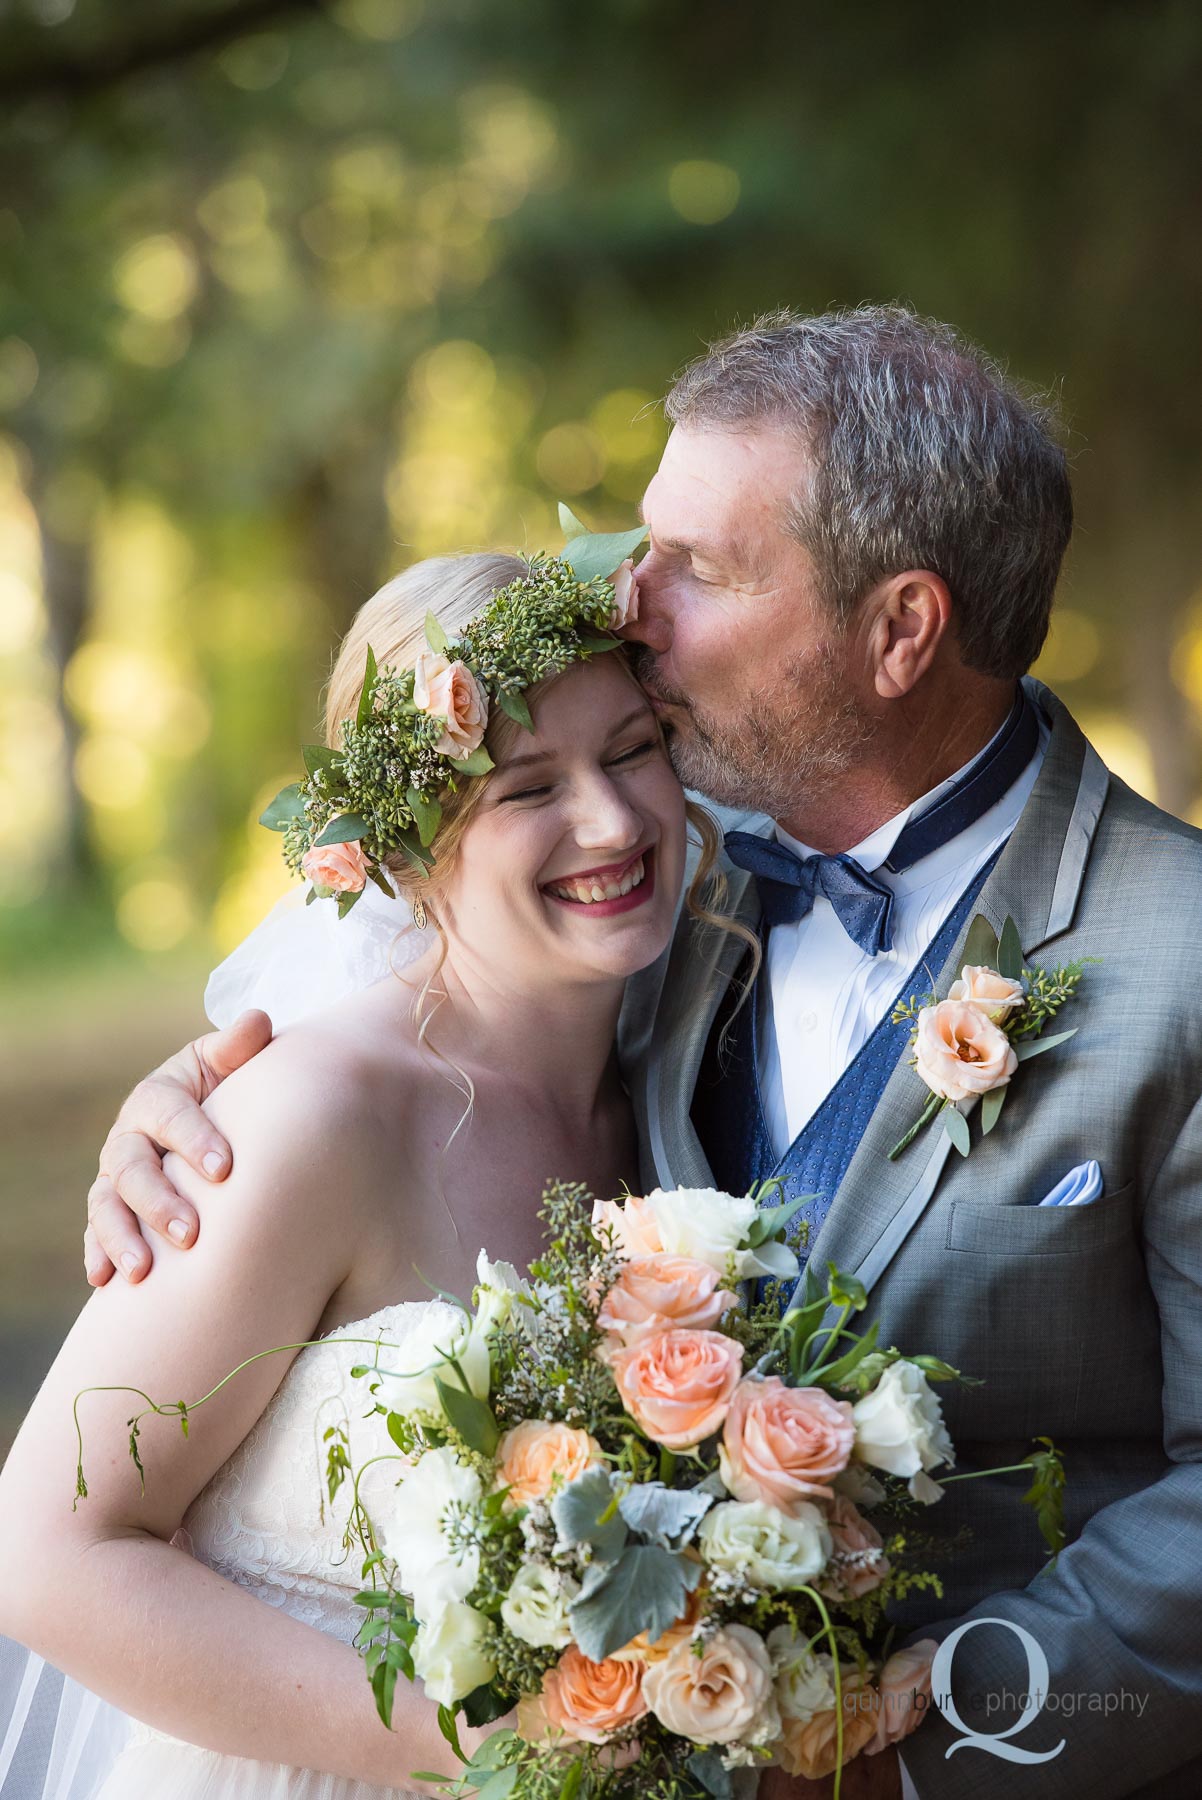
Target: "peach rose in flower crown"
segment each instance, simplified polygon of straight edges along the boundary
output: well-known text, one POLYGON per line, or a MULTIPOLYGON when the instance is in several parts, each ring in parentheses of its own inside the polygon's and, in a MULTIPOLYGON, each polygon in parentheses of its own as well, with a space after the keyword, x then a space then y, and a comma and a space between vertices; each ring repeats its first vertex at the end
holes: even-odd
POLYGON ((833 1559, 823 1580, 815 1582, 818 1591, 828 1598, 837 1600, 858 1599, 878 1587, 890 1571, 890 1564, 883 1552, 883 1539, 876 1527, 862 1515, 850 1499, 837 1492, 826 1510, 826 1520, 832 1541, 833 1559))
POLYGON ((611 1244, 616 1253, 630 1260, 661 1253, 665 1250, 658 1222, 646 1199, 630 1195, 624 1202, 595 1200, 591 1221, 594 1234, 611 1244))
POLYGON ((648 1438, 670 1450, 681 1450, 695 1446, 720 1428, 742 1374, 742 1347, 735 1341, 714 1331, 674 1329, 656 1334, 643 1342, 616 1351, 608 1361, 625 1408, 648 1438))
POLYGON ((643 1692, 643 1669, 640 1664, 608 1658, 599 1663, 589 1660, 575 1645, 566 1650, 557 1665, 543 1676, 542 1709, 549 1726, 574 1742, 600 1744, 646 1715, 648 1708, 643 1692))
POLYGON ((608 627, 615 632, 638 619, 639 591, 632 558, 626 558, 612 576, 614 592, 608 627))
POLYGON ((930 1709, 932 1692, 931 1669, 938 1646, 937 1640, 924 1639, 895 1652, 885 1663, 878 1678, 879 1696, 874 1736, 864 1753, 873 1755, 900 1741, 916 1729, 930 1709))
POLYGON ((819 1388, 789 1388, 778 1376, 763 1378, 749 1377, 741 1383, 728 1410, 719 1452, 721 1477, 728 1490, 742 1501, 761 1500, 786 1512, 795 1512, 803 1501, 833 1498, 831 1482, 848 1464, 856 1438, 851 1404, 833 1399, 819 1388))
POLYGON ((709 1265, 688 1257, 663 1254, 630 1260, 606 1294, 596 1320, 602 1329, 629 1346, 663 1330, 678 1328, 707 1329, 717 1324, 727 1310, 738 1303, 736 1295, 719 1287, 719 1274, 709 1265))
POLYGON ((589 1433, 563 1424, 534 1420, 522 1422, 504 1433, 497 1446, 497 1486, 508 1488, 507 1504, 525 1506, 550 1495, 554 1487, 570 1483, 587 1469, 605 1463, 601 1447, 589 1433))
POLYGON ((974 1004, 984 1011, 993 1023, 999 1023, 1025 1003, 1026 995, 1022 982, 1003 976, 989 966, 965 965, 962 970, 961 978, 951 984, 948 997, 952 1001, 974 1004))
POLYGON ((303 872, 316 888, 330 894, 360 892, 368 879, 366 862, 357 841, 338 844, 329 844, 307 850, 301 859, 303 872))
POLYGON ((918 1073, 933 1093, 954 1102, 1006 1085, 1017 1066, 1017 1056, 1003 1032, 977 1005, 957 1000, 947 1000, 919 1011, 915 1052, 918 1073))
POLYGON ((414 672, 413 702, 419 711, 445 720, 444 732, 433 748, 440 754, 460 759, 474 752, 482 744, 488 717, 488 700, 483 690, 463 661, 451 661, 440 652, 424 651, 418 657, 414 672))

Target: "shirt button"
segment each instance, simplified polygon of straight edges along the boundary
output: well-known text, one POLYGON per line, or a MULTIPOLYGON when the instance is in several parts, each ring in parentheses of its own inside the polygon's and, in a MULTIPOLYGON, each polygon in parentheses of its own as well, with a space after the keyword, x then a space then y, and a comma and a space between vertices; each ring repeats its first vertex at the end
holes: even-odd
POLYGON ((813 1011, 807 1011, 802 1016, 800 1021, 802 1030, 808 1033, 812 1032, 817 1028, 818 1022, 817 1014, 813 1011))

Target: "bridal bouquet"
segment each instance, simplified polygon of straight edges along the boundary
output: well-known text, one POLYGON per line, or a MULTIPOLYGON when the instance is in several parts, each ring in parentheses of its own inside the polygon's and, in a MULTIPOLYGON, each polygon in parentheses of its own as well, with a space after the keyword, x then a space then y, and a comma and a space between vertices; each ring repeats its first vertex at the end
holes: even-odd
MULTIPOLYGON (((403 1473, 366 1499, 337 1432, 329 1433, 329 1494, 353 1476, 352 1529, 364 1549, 361 1644, 381 1715, 389 1723, 397 1675, 420 1680, 463 1767, 456 1778, 414 1771, 452 1794, 510 1800, 574 1800, 603 1790, 617 1800, 729 1797, 732 1769, 776 1764, 795 1776, 819 1777, 914 1730, 929 1699, 932 1642, 889 1653, 885 1603, 939 1580, 908 1555, 906 1520, 942 1494, 931 1472, 954 1460, 934 1384, 960 1377, 934 1356, 905 1356, 848 1327, 866 1301, 862 1287, 830 1266, 826 1286, 781 1308, 798 1266, 782 1235, 789 1209, 707 1190, 664 1192, 593 1205, 584 1189, 557 1184, 543 1196, 548 1248, 526 1277, 481 1255, 473 1305, 434 1306, 420 1366, 393 1367, 385 1344, 353 1373, 367 1382, 403 1473), (457 1716, 479 1727, 512 1714, 469 1761, 460 1750, 457 1716), (765 1299, 747 1309, 736 1300, 736 1283, 767 1279, 765 1299)), ((1060 1464, 1049 1443, 1028 1457, 1029 1494, 1052 1550, 1059 1547, 1060 1464)))

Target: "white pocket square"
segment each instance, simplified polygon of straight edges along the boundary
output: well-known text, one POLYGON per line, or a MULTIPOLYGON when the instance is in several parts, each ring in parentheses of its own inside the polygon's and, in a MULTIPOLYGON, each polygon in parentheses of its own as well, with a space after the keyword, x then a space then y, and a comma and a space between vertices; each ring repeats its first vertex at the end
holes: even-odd
POLYGON ((1098 1199, 1103 1193, 1102 1173, 1097 1161, 1092 1159, 1071 1170, 1038 1204, 1044 1207, 1086 1205, 1098 1199))

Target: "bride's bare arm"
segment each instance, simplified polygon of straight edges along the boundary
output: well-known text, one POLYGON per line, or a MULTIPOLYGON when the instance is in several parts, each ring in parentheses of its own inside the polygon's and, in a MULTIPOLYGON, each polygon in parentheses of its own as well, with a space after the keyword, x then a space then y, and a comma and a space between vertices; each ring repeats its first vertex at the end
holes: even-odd
MULTIPOLYGON (((127 1391, 90 1393, 79 1404, 89 1496, 72 1509, 77 1461, 71 1404, 80 1389, 130 1383, 159 1401, 196 1400, 242 1360, 268 1347, 307 1340, 354 1262, 362 1229, 353 1196, 371 1178, 345 1120, 355 1114, 350 1092, 282 1039, 209 1101, 214 1121, 234 1146, 234 1171, 208 1198, 205 1232, 187 1254, 155 1241, 155 1279, 137 1288, 114 1282, 88 1300, 39 1393, 0 1477, 0 1628, 126 1711, 162 1730, 221 1753, 324 1770, 381 1785, 408 1786, 412 1769, 451 1767, 432 1706, 403 1680, 398 1684, 392 1734, 379 1722, 360 1659, 351 1647, 258 1600, 169 1543, 188 1505, 251 1429, 293 1359, 286 1353, 253 1363, 191 1417, 187 1442, 177 1419, 147 1417, 138 1445, 147 1473, 144 1499, 127 1450, 127 1420, 145 1404, 127 1391)), ((179 1167, 172 1179, 199 1184, 201 1179, 179 1167)))

